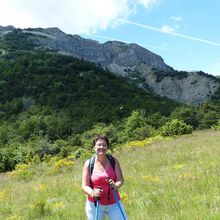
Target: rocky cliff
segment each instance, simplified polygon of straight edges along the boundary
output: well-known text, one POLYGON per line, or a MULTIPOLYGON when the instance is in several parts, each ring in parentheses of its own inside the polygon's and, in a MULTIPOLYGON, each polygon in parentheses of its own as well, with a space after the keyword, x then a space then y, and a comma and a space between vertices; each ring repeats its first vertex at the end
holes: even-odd
MULTIPOLYGON (((56 28, 46 28, 48 29, 36 28, 34 29, 30 28, 28 29, 18 30, 23 34, 27 36, 30 41, 34 43, 35 49, 45 48, 64 54, 66 54, 95 63, 119 75, 126 77, 138 84, 138 86, 146 90, 150 89, 161 96, 165 96, 174 100, 184 103, 197 105, 202 103, 207 100, 213 95, 220 85, 219 80, 216 78, 200 72, 180 72, 176 71, 171 67, 164 63, 163 59, 159 56, 144 48, 136 44, 131 44, 115 41, 110 41, 103 44, 93 40, 85 39, 77 35, 69 35, 56 28)), ((3 37, 16 29, 12 26, 4 27, 0 27, 0 36, 3 37)))

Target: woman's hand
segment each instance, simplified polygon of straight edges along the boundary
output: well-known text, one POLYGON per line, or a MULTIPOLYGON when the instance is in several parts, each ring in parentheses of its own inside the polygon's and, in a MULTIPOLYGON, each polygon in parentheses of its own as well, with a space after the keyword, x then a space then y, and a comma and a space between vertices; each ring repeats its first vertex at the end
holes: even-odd
POLYGON ((104 191, 100 188, 94 188, 91 194, 91 195, 93 198, 97 198, 101 197, 101 196, 103 192, 104 191))
POLYGON ((118 189, 119 187, 117 183, 118 182, 115 182, 110 178, 109 177, 107 178, 106 179, 111 189, 118 189))

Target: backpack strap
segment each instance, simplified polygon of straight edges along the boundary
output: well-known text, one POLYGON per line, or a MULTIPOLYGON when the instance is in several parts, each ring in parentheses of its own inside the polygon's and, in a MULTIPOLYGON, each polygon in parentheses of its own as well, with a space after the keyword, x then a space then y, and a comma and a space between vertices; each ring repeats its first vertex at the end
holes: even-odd
POLYGON ((106 154, 107 158, 108 158, 113 169, 115 172, 115 161, 114 157, 110 154, 106 154))
MULTIPOLYGON (((96 156, 96 154, 95 154, 90 158, 89 163, 89 167, 90 175, 92 175, 94 167, 96 156)), ((109 154, 106 154, 107 158, 108 158, 113 169, 115 172, 115 160, 113 156, 109 154)))
POLYGON ((89 165, 90 177, 92 175, 94 167, 96 155, 95 153, 90 159, 89 161, 89 165))

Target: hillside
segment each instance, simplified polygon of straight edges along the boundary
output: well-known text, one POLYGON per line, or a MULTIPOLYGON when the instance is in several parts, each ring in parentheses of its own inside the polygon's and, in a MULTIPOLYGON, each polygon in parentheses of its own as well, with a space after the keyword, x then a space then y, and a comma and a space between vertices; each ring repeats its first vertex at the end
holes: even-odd
MULTIPOLYGON (((62 159, 71 156, 78 158, 91 151, 90 139, 96 135, 102 133, 108 134, 112 142, 112 150, 120 149, 126 142, 134 140, 142 140, 148 137, 153 137, 157 135, 170 136, 189 133, 196 129, 205 129, 217 125, 220 119, 219 88, 215 96, 214 102, 205 102, 200 107, 187 106, 155 94, 145 83, 145 90, 136 84, 141 80, 122 77, 90 62, 46 48, 33 48, 33 41, 20 30, 16 30, 9 35, 5 31, 0 33, 5 39, 0 41, 1 50, 0 61, 0 155, 0 172, 13 170, 18 163, 28 163, 37 159, 44 161, 47 157, 57 156, 62 159)), ((159 74, 157 79, 158 83, 165 78, 165 71, 162 75, 159 74)), ((168 77, 177 77, 166 73, 168 77)))
MULTIPOLYGON (((35 106, 43 109, 54 112, 64 111, 77 125, 82 118, 87 122, 86 128, 90 128, 94 123, 101 122, 109 123, 127 117, 134 109, 146 109, 147 116, 158 110, 163 115, 168 115, 178 104, 168 99, 162 98, 150 92, 146 93, 141 89, 123 78, 119 77, 92 64, 69 56, 58 55, 54 53, 42 52, 31 53, 15 51, 7 55, 4 59, 0 60, 1 104, 1 117, 4 119, 9 119, 15 114, 31 111, 35 106)), ((81 132, 80 128, 75 132, 81 132)))
MULTIPOLYGON (((219 142, 220 132, 203 131, 201 132, 194 132, 192 135, 179 137, 172 140, 164 140, 148 145, 139 143, 139 147, 129 149, 125 149, 121 152, 114 155, 119 159, 124 173, 125 181, 124 185, 120 190, 122 201, 125 206, 128 216, 130 220, 140 220, 144 219, 148 220, 161 219, 167 220, 174 219, 219 219, 220 196, 219 198, 220 170, 219 156, 220 154, 219 142)), ((29 219, 56 220, 60 219, 67 220, 72 219, 85 220, 84 212, 85 196, 81 189, 81 173, 83 164, 85 159, 74 161, 74 163, 60 160, 57 164, 53 160, 38 164, 32 164, 20 166, 16 171, 0 175, 0 219, 29 219)))
POLYGON ((215 94, 220 86, 220 80, 213 76, 207 74, 201 71, 188 72, 184 71, 177 71, 166 64, 160 56, 134 43, 130 44, 116 41, 111 41, 101 44, 99 42, 83 38, 77 35, 70 35, 63 32, 57 28, 39 28, 19 29, 9 26, 7 27, 0 27, 0 48, 3 54, 12 49, 15 49, 33 51, 43 49, 55 51, 61 54, 67 54, 93 63, 111 71, 115 74, 129 79, 145 91, 152 91, 157 94, 167 97, 178 102, 194 105, 199 105, 212 98, 215 94))
MULTIPOLYGON (((158 112, 160 117, 168 116, 179 104, 168 99, 162 98, 150 92, 147 93, 130 82, 105 70, 90 63, 68 56, 59 55, 56 53, 44 51, 32 52, 14 50, 0 59, 0 82, 1 86, 0 91, 0 147, 0 171, 4 171, 13 169, 17 163, 31 160, 37 155, 43 159, 45 155, 55 155, 60 154, 64 156, 77 152, 76 155, 80 156, 80 152, 85 148, 90 147, 82 139, 81 134, 92 129, 99 124, 101 133, 101 128, 109 129, 109 132, 114 134, 115 143, 118 141, 116 127, 121 130, 124 129, 122 125, 126 118, 130 116, 133 111, 142 111, 146 117, 158 112)), ((149 136, 149 132, 145 131, 141 136, 149 136)))

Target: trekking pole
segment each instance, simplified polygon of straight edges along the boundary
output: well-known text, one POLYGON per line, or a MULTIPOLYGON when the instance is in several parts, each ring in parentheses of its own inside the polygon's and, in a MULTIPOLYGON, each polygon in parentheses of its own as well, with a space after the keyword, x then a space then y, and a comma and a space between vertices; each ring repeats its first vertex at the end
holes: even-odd
POLYGON ((100 198, 98 197, 96 201, 96 209, 95 220, 99 220, 98 219, 99 205, 99 202, 100 198))
MULTIPOLYGON (((115 191, 114 188, 111 187, 111 189, 113 193, 114 198, 119 208, 124 220, 126 220, 126 218, 123 211, 120 203, 117 196, 115 191)), ((108 183, 109 183, 109 179, 111 178, 108 177, 106 178, 108 183)))
MULTIPOLYGON (((96 212, 95 216, 95 220, 98 220, 99 209, 100 201, 100 197, 96 197, 95 200, 96 212)), ((100 186, 96 187, 99 189, 102 189, 102 187, 100 186)))

